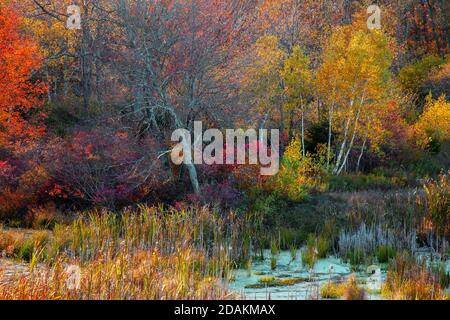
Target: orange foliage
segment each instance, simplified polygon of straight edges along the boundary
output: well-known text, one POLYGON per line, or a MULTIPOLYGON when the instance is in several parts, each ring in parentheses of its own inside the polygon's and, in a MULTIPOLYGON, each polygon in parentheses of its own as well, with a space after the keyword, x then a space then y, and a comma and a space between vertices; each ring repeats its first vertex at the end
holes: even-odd
POLYGON ((32 73, 40 67, 42 60, 39 54, 39 48, 35 41, 24 36, 21 32, 22 19, 12 8, 0 6, 0 118, 0 145, 10 145, 29 140, 40 136, 43 132, 43 126, 32 122, 34 109, 42 104, 42 95, 45 94, 46 87, 41 83, 31 81, 32 73))

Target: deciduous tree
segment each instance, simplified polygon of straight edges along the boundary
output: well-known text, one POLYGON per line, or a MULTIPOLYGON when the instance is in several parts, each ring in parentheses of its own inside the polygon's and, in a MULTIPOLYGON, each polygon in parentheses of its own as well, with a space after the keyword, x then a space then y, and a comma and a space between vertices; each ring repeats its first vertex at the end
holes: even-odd
POLYGON ((0 5, 0 118, 0 144, 7 145, 12 145, 22 143, 38 137, 42 134, 44 129, 41 123, 38 122, 39 107, 43 103, 42 96, 45 92, 46 88, 42 83, 33 80, 33 73, 37 71, 41 65, 42 61, 39 51, 38 43, 21 33, 21 28, 23 24, 22 19, 12 8, 0 5))

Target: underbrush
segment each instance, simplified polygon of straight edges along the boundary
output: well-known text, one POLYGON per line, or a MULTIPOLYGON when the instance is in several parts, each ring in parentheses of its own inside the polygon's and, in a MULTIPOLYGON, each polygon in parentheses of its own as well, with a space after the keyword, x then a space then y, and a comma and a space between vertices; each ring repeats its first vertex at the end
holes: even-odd
POLYGON ((389 190, 399 188, 404 188, 408 186, 408 182, 406 178, 397 176, 389 177, 383 175, 369 174, 364 175, 354 175, 332 176, 328 177, 329 189, 330 191, 341 192, 355 191, 372 190, 389 190))

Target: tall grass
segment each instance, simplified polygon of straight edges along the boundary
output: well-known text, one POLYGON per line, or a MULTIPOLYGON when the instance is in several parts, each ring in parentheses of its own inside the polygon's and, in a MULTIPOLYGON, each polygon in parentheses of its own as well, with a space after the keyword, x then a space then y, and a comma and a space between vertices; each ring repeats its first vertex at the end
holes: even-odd
POLYGON ((40 266, 27 275, 19 275, 2 282, 0 286, 0 299, 222 299, 230 297, 223 285, 229 280, 232 263, 231 257, 240 253, 230 248, 241 248, 236 242, 241 240, 235 231, 239 228, 235 224, 233 214, 225 218, 206 208, 179 211, 174 209, 142 207, 135 211, 128 210, 118 215, 111 212, 90 212, 79 217, 69 226, 58 225, 50 239, 44 244, 33 249, 31 262, 40 266), (67 265, 79 265, 82 272, 79 290, 73 290, 68 284, 69 276, 66 272, 67 265))
POLYGON ((386 281, 382 289, 382 294, 384 298, 398 300, 436 300, 445 299, 446 297, 439 282, 439 277, 430 270, 425 261, 419 262, 413 256, 406 252, 404 252, 397 255, 393 261, 392 261, 388 271, 386 281))
POLYGON ((430 224, 437 234, 439 236, 443 236, 450 237, 450 170, 446 173, 442 173, 436 180, 430 180, 426 181, 424 188, 426 195, 427 217, 430 224))
POLYGON ((398 232, 388 227, 384 227, 380 225, 368 227, 363 222, 357 230, 353 231, 342 231, 339 237, 338 246, 339 244, 339 252, 342 257, 349 259, 356 253, 363 259, 364 257, 376 255, 380 263, 388 262, 389 258, 393 257, 392 253, 396 250, 401 250, 405 249, 415 253, 416 249, 416 234, 415 230, 398 232))

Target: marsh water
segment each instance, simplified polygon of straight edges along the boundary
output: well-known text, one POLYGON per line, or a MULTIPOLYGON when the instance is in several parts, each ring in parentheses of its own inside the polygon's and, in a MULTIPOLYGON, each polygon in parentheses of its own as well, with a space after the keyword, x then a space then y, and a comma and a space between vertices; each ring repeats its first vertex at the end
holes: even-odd
MULTIPOLYGON (((368 300, 382 300, 381 287, 386 278, 387 264, 362 267, 356 272, 350 265, 335 257, 318 260, 312 270, 301 263, 301 250, 297 251, 295 255, 289 251, 282 251, 276 257, 276 268, 273 269, 272 256, 270 250, 265 250, 262 260, 252 261, 251 268, 234 270, 233 280, 228 284, 228 288, 242 299, 253 300, 298 300, 321 299, 320 292, 321 287, 330 282, 336 282, 341 283, 346 281, 353 275, 355 276, 359 287, 365 288, 368 300)), ((416 253, 419 259, 429 260, 429 249, 424 249, 416 253)), ((446 271, 450 273, 450 260, 446 260, 446 271)), ((447 293, 450 293, 450 289, 446 289, 447 293)))
POLYGON ((339 259, 332 257, 325 259, 318 260, 312 270, 302 264, 300 251, 298 251, 294 259, 292 253, 288 251, 283 251, 278 254, 276 259, 277 263, 275 269, 272 269, 272 257, 269 249, 264 252, 264 259, 252 262, 251 268, 235 270, 233 280, 229 285, 230 290, 239 294, 240 298, 252 300, 264 300, 268 299, 279 300, 295 300, 316 299, 320 298, 320 288, 330 281, 340 282, 345 281, 354 273, 357 278, 358 284, 362 287, 368 288, 368 299, 377 300, 381 298, 379 290, 375 287, 380 287, 381 281, 384 281, 386 272, 381 269, 379 274, 370 274, 365 271, 353 272, 350 266, 339 259))

